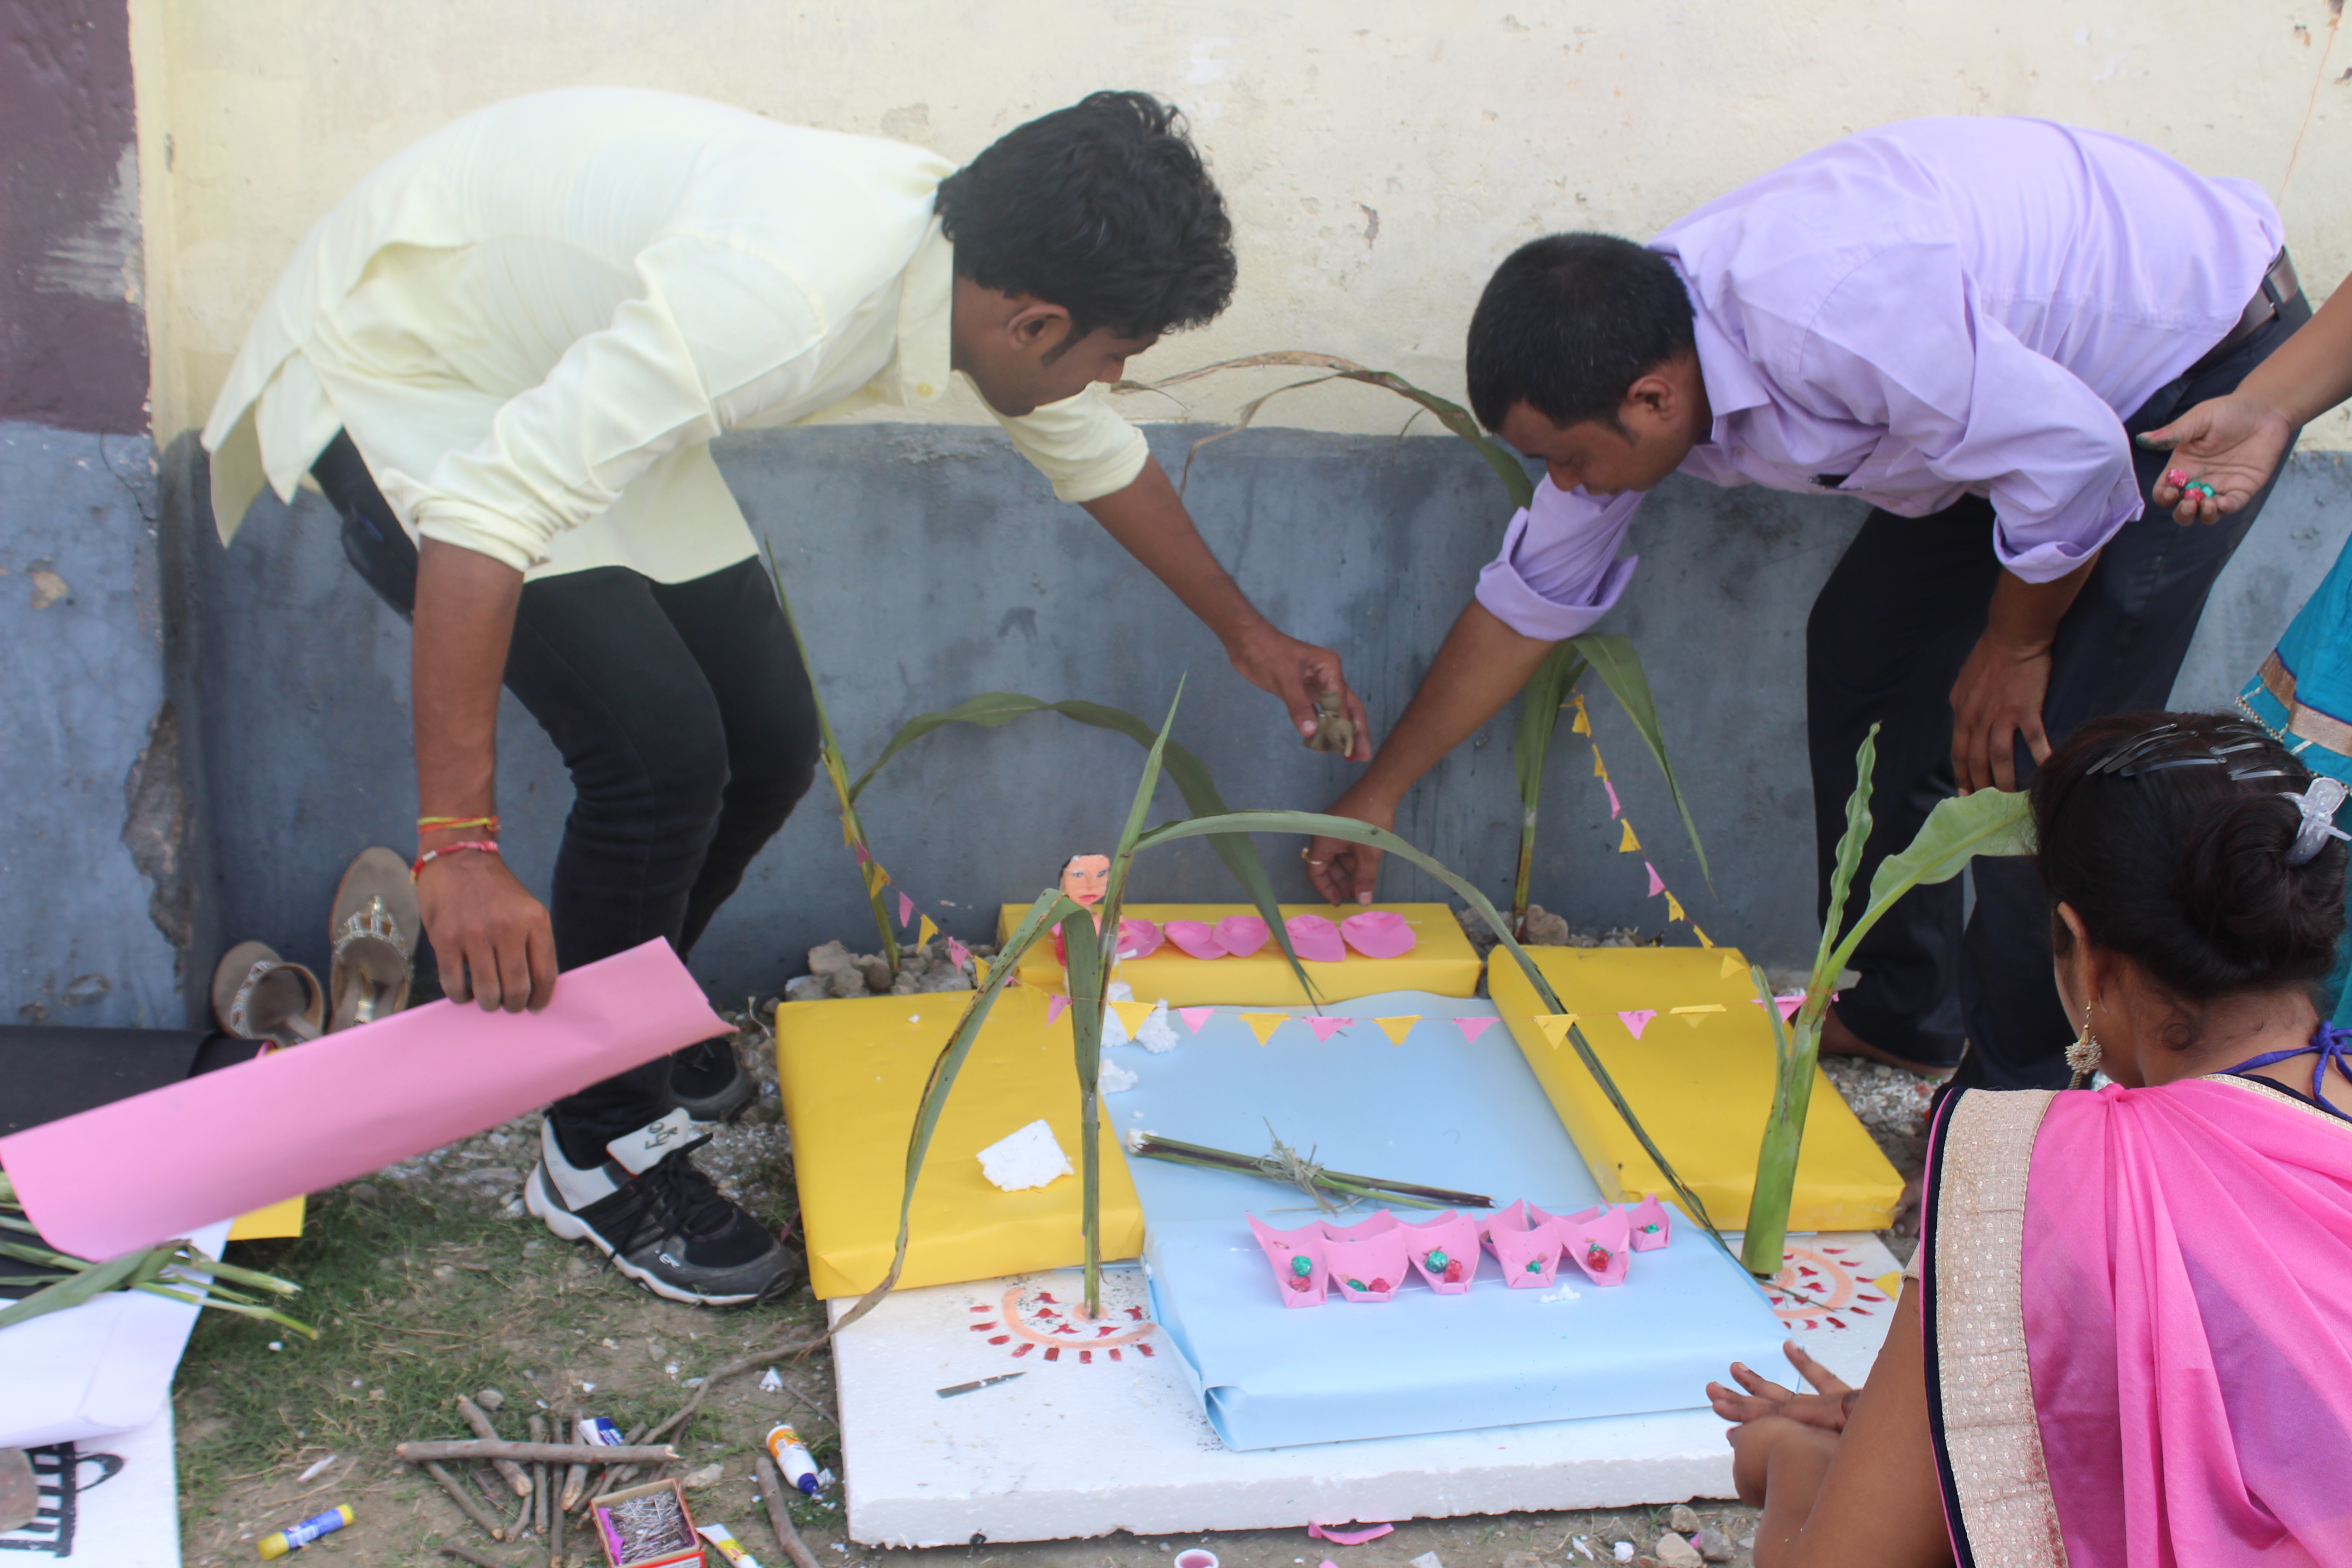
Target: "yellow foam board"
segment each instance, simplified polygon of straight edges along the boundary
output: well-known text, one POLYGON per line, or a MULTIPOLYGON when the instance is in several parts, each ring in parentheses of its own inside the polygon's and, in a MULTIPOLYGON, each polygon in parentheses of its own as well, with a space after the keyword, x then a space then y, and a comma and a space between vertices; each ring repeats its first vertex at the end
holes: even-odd
POLYGON ((227 1235, 228 1240, 252 1240, 297 1237, 301 1234, 306 1214, 306 1197, 298 1195, 245 1215, 234 1221, 227 1235))
MULTIPOLYGON (((1723 974, 1724 948, 1540 948, 1528 951, 1654 1142, 1724 1229, 1745 1226, 1763 1131, 1774 1093, 1776 1058, 1770 1027, 1747 978, 1723 974), (1617 1014, 1642 1008, 1658 1012, 1638 1040, 1617 1014), (1670 1009, 1711 1005, 1724 1011, 1675 1016, 1670 1009)), ((1533 987, 1508 954, 1496 951, 1488 973, 1489 992, 1606 1197, 1622 1203, 1668 1186, 1565 1038, 1555 1047, 1534 1019, 1543 1008, 1533 987)), ((1789 1222, 1790 1230, 1875 1230, 1890 1225, 1902 1179, 1833 1088, 1816 1071, 1789 1222)))
MULTIPOLYGON (((909 1134, 929 1075, 971 997, 967 993, 782 1003, 776 1011, 775 1041, 782 1100, 790 1131, 814 1291, 822 1299, 861 1294, 886 1277, 896 1239, 909 1134)), ((1006 1194, 985 1180, 977 1152, 1033 1121, 1045 1119, 1074 1168, 1081 1166, 1078 1093, 1069 1016, 1046 1023, 1047 999, 1040 990, 1015 986, 1001 996, 963 1066, 936 1131, 917 1189, 902 1287, 961 1282, 1084 1262, 1080 1177, 1074 1173, 1035 1189, 1006 1194)), ((1142 1251, 1143 1214, 1108 1114, 1100 1130, 1102 1258, 1132 1258, 1142 1251)))
MULTIPOLYGON (((1395 903, 1362 907, 1396 912, 1409 922, 1419 939, 1413 951, 1398 959, 1374 960, 1351 952, 1344 963, 1304 963, 1322 1002, 1343 1001, 1386 991, 1414 990, 1463 998, 1475 994, 1481 963, 1446 904, 1395 903)), ((1294 1005, 1308 1002, 1278 943, 1272 937, 1255 954, 1207 961, 1192 958, 1168 942, 1148 956, 1122 961, 1115 978, 1130 984, 1139 1001, 1168 1000, 1171 1005, 1294 1005)), ((1227 916, 1255 914, 1254 907, 1238 904, 1129 904, 1124 913, 1164 925, 1170 920, 1197 920, 1212 924, 1227 916)), ((1021 963, 1016 977, 1025 984, 1060 992, 1066 981, 1048 938, 1033 946, 1021 963)), ((1336 921, 1360 910, 1320 904, 1282 904, 1283 917, 1314 913, 1336 921)), ((1002 905, 997 941, 1007 941, 1030 906, 1002 905)))

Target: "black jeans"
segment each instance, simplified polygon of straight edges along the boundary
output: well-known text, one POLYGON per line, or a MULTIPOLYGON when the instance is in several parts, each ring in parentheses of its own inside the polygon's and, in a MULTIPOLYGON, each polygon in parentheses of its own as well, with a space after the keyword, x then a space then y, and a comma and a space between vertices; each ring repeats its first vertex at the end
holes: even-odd
MULTIPOLYGON (((575 790, 548 898, 559 966, 566 970, 664 936, 684 957, 812 783, 820 748, 814 694, 786 618, 759 562, 750 560, 689 582, 663 584, 623 567, 595 568, 526 583, 521 594, 503 681, 547 732, 569 767, 575 790)), ((347 435, 340 435, 313 465, 313 475, 341 516, 344 550, 361 577, 404 618, 413 615, 418 555, 347 435)), ((576 1163, 602 1158, 603 1144, 664 1114, 671 1106, 667 1057, 558 1100, 551 1112, 567 1156, 576 1163)))
MULTIPOLYGON (((1990 542, 1995 515, 1989 500, 1972 497, 1924 519, 1873 510, 1816 599, 1807 629, 1808 727, 1820 869, 1816 907, 1823 911, 1859 744, 1872 721, 1881 722, 1874 776, 1872 831, 1849 897, 1847 919, 1860 914, 1877 863, 1909 843, 1937 802, 1952 795, 1950 689, 1987 624, 1988 605, 2000 570, 1990 542)), ((1839 1001, 1838 1016, 1862 1039, 1910 1062, 1960 1067, 1958 1080, 1975 1088, 2063 1088, 2068 1078, 2062 1053, 2074 1034, 2053 982, 2048 906, 2030 858, 1995 857, 1972 863, 1975 906, 1964 927, 1961 880, 1914 889, 1861 942, 1853 963, 1864 978, 1839 1001)), ((2153 505, 2109 541, 2058 631, 2042 718, 2053 746, 2091 717, 2164 706, 2212 584, 2271 493, 2267 484, 2246 509, 2213 525, 2181 525, 2153 505)), ((2214 363, 2168 384, 2124 423, 2130 437, 2164 426, 2198 403, 2231 391, 2311 313, 2298 295, 2282 315, 2214 363)), ((2171 459, 2134 445, 2134 463, 2144 499, 2171 459)), ((2014 750, 2019 788, 2032 777, 2034 761, 2021 740, 2014 750)))

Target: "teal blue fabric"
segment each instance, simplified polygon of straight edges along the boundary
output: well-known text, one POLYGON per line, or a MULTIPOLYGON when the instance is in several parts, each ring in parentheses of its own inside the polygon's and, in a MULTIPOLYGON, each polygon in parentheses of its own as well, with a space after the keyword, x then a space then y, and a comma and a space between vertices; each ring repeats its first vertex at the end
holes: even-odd
MULTIPOLYGON (((2352 783, 2352 758, 2315 737, 2320 733, 2339 737, 2352 729, 2352 544, 2347 544, 2319 588, 2296 616, 2271 658, 2242 690, 2238 705, 2280 739, 2310 771, 2352 783)), ((2348 930, 2335 968, 2324 989, 2320 1004, 2338 1026, 2352 1027, 2352 930, 2348 930)), ((2347 889, 2347 917, 2352 917, 2352 889, 2347 889)))

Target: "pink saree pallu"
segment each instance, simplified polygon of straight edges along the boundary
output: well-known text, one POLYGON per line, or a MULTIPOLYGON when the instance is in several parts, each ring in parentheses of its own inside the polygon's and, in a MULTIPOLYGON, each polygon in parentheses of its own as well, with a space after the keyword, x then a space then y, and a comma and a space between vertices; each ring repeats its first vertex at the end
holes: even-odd
POLYGON ((2194 1568, 2206 1564, 2352 1564, 2352 1124, 2255 1080, 2213 1077, 2138 1090, 1969 1092, 1947 1098, 1932 1129, 1927 1227, 1919 1262, 1931 1424, 1957 1561, 1966 1568, 2194 1568))

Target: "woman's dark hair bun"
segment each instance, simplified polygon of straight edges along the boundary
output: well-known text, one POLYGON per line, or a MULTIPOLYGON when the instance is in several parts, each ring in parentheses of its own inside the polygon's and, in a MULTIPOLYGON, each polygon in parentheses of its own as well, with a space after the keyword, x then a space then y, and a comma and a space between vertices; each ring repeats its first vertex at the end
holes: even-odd
MULTIPOLYGON (((2345 927, 2346 847, 2334 838, 2302 866, 2286 859, 2302 828, 2303 812, 2285 793, 2305 791, 2312 774, 2271 736, 2246 720, 2225 714, 2144 712, 2093 720, 2070 736, 2040 769, 2031 787, 2040 868, 2052 903, 2072 905, 2094 942, 2134 959, 2156 983, 2185 1002, 2201 1002, 2231 993, 2314 984, 2330 973, 2345 927)), ((2061 952, 2071 939, 2063 923, 2053 921, 2061 952)))

